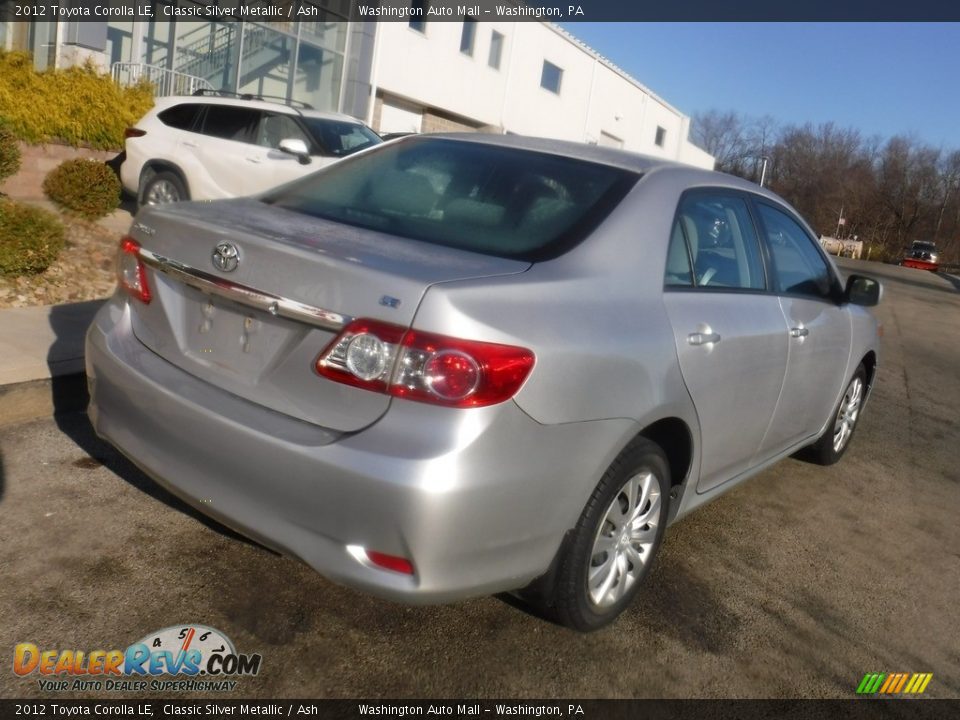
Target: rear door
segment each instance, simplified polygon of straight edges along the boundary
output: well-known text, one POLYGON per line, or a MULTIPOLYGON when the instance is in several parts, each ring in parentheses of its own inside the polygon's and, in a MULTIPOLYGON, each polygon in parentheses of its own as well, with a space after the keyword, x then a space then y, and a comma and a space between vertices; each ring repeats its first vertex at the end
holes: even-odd
POLYGON ((665 276, 664 302, 673 328, 680 367, 698 414, 701 432, 702 459, 698 491, 705 492, 746 470, 759 448, 774 413, 786 370, 787 354, 787 330, 777 296, 768 291, 765 270, 754 222, 745 195, 726 191, 699 190, 687 193, 681 200, 673 228, 665 276))
POLYGON ((256 132, 260 121, 261 111, 247 107, 211 104, 207 106, 201 121, 201 135, 194 135, 184 144, 188 152, 192 153, 203 170, 203 183, 192 183, 191 191, 193 199, 210 199, 236 197, 253 194, 260 171, 256 157, 258 149, 255 143, 256 132))
POLYGON ((758 200, 756 206, 766 244, 769 250, 774 285, 789 333, 789 350, 786 378, 774 419, 759 452, 760 457, 772 455, 815 435, 831 413, 841 390, 849 357, 852 333, 850 315, 836 302, 841 290, 815 239, 807 233, 799 221, 782 208, 758 200))

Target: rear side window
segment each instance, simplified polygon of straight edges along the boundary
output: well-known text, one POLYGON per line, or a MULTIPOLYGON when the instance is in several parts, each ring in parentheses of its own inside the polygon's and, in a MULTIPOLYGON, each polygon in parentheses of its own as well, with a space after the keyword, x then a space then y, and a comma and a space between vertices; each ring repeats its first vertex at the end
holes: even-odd
POLYGON ((225 139, 248 143, 255 143, 255 135, 260 120, 261 112, 257 110, 233 106, 209 105, 203 123, 203 134, 225 139))
POLYGON ((623 197, 640 176, 629 171, 565 157, 465 141, 416 138, 385 146, 377 151, 335 165, 323 172, 292 185, 264 200, 284 208, 351 225, 486 254, 534 261, 560 255, 585 237, 623 197))
POLYGON ((196 104, 180 104, 167 109, 159 113, 158 116, 162 123, 173 128, 183 130, 189 130, 193 129, 197 116, 201 106, 196 104))
POLYGON ((672 249, 681 236, 686 243, 688 256, 692 263, 694 284, 699 288, 728 288, 761 290, 766 288, 764 269, 758 238, 746 200, 739 196, 709 192, 696 192, 686 196, 681 200, 671 239, 671 254, 668 258, 667 276, 681 267, 679 250, 672 249))
POLYGON ((766 204, 758 203, 759 214, 765 227, 767 242, 770 251, 777 291, 781 293, 805 295, 825 299, 831 295, 831 275, 826 262, 816 248, 813 240, 798 223, 786 214, 766 204))

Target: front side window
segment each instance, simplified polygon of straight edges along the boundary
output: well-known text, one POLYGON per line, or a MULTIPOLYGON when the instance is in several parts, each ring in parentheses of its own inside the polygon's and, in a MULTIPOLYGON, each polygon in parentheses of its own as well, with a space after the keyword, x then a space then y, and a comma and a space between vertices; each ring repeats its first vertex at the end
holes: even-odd
POLYGON ((564 157, 473 142, 423 137, 388 144, 375 151, 342 162, 264 198, 265 202, 287 209, 349 225, 484 254, 532 261, 555 257, 581 241, 613 209, 640 176, 627 170, 564 157))
MULTIPOLYGON (((739 196, 708 192, 698 192, 687 195, 681 202, 671 238, 671 245, 679 241, 678 230, 684 241, 693 272, 693 282, 697 288, 720 289, 727 288, 761 290, 766 288, 765 274, 757 235, 746 200, 739 196)), ((678 281, 670 284, 683 284, 682 261, 679 249, 672 250, 668 259, 667 276, 675 275, 678 281)))
POLYGON ((363 149, 382 142, 381 138, 368 128, 360 123, 319 118, 303 117, 303 121, 315 138, 314 145, 324 154, 332 155, 336 157, 345 157, 363 149))
POLYGON ((772 261, 774 278, 777 291, 781 293, 803 295, 825 299, 831 295, 832 277, 826 261, 815 247, 815 242, 794 219, 785 213, 765 203, 758 203, 760 217, 765 227, 765 234, 772 261))
POLYGON ((258 145, 273 149, 278 148, 281 140, 290 139, 301 139, 309 149, 312 144, 311 140, 293 118, 288 115, 272 113, 264 113, 258 129, 256 141, 258 145))
POLYGON ((472 18, 468 16, 464 16, 462 30, 460 48, 461 53, 472 56, 474 48, 474 44, 476 32, 476 21, 472 18))
POLYGON ((262 113, 258 110, 234 106, 220 105, 208 105, 203 124, 203 134, 224 139, 254 144, 256 131, 258 127, 262 113))
POLYGON ((543 64, 541 79, 541 87, 542 87, 556 94, 560 94, 563 70, 557 66, 545 60, 543 64))

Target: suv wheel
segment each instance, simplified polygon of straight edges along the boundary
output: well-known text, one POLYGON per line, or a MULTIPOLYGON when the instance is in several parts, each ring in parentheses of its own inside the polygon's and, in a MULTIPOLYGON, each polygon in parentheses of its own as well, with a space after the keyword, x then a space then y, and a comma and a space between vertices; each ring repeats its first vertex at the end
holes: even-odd
POLYGON ((640 437, 624 450, 607 471, 594 491, 563 551, 553 588, 545 599, 547 612, 563 625, 582 631, 596 630, 613 621, 632 601, 649 571, 662 539, 666 525, 670 478, 666 456, 658 446, 640 437))
POLYGON ((161 171, 150 177, 145 183, 141 195, 141 206, 166 204, 174 202, 189 200, 188 194, 182 180, 175 173, 168 171, 161 171))

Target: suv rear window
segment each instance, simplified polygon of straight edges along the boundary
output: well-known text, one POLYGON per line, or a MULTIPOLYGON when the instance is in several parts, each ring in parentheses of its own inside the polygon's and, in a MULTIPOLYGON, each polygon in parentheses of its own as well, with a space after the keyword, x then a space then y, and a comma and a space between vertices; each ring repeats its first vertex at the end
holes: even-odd
POLYGON ((202 106, 195 104, 180 104, 162 111, 157 115, 163 124, 176 129, 189 130, 193 128, 198 112, 202 106))
POLYGON ((550 154, 449 139, 411 138, 342 162, 264 197, 263 201, 279 207, 338 222, 428 242, 496 256, 535 261, 558 256, 579 242, 608 215, 639 178, 638 174, 618 168, 550 154))

